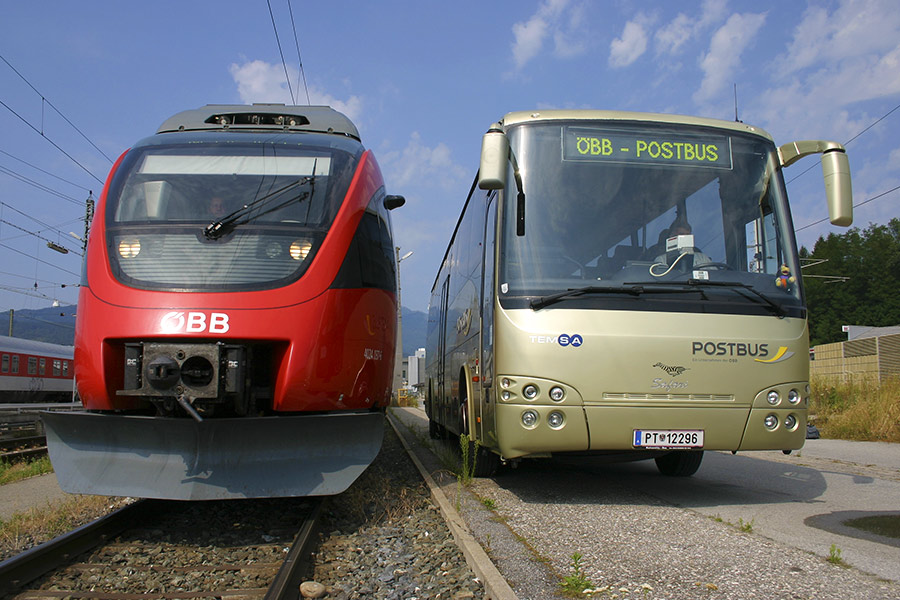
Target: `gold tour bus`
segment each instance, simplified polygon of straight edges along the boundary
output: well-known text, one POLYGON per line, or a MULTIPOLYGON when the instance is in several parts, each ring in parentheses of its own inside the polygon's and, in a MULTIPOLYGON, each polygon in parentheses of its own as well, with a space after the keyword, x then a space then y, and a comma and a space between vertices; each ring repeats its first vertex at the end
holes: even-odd
POLYGON ((807 316, 796 243, 782 170, 804 156, 821 154, 830 221, 843 227, 852 224, 851 180, 845 148, 835 142, 801 141, 776 147, 768 132, 743 123, 673 115, 584 110, 510 112, 483 136, 480 167, 432 287, 427 331, 427 411, 432 438, 466 434, 478 445, 475 475, 491 475, 502 462, 564 453, 608 455, 626 460, 654 458, 661 474, 689 477, 699 468, 704 451, 793 450, 804 445, 810 389, 807 316))

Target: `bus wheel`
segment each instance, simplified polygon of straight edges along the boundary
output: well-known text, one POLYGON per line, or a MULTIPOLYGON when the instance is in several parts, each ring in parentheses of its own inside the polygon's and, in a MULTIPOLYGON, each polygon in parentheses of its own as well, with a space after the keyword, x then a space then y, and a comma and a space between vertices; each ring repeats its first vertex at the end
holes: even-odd
POLYGON ((703 451, 688 451, 680 450, 668 453, 655 459, 656 464, 660 473, 667 476, 687 477, 693 475, 699 469, 703 456, 703 451))
POLYGON ((475 467, 472 474, 477 477, 491 477, 496 473, 500 465, 500 456, 497 454, 479 445, 477 445, 477 452, 472 451, 476 458, 475 467))

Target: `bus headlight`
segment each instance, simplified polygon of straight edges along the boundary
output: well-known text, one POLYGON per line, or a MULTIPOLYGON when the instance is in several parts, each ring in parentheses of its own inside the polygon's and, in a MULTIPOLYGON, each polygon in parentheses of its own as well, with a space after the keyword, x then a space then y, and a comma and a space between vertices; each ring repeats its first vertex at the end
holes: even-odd
POLYGON ((785 419, 785 427, 789 430, 794 430, 797 424, 797 419, 793 414, 789 414, 785 419))
POLYGON ((547 421, 549 426, 554 429, 560 429, 564 423, 564 417, 562 413, 555 411, 549 414, 547 421))
POLYGON ((533 400, 538 394, 538 390, 536 386, 532 384, 528 384, 523 388, 522 392, 525 398, 529 400, 533 400))
POLYGON ((119 240, 118 249, 119 253, 122 258, 134 258, 138 256, 141 250, 141 245, 140 240, 133 238, 127 238, 119 240))
POLYGON ((771 415, 766 416, 764 420, 764 424, 767 429, 773 430, 777 427, 778 423, 778 418, 773 414, 769 414, 771 415))
POLYGON ((558 402, 562 401, 565 395, 564 390, 558 386, 554 386, 550 391, 550 396, 553 401, 558 402))
POLYGON ((522 413, 521 420, 524 427, 531 429, 535 427, 537 423, 538 419, 538 415, 536 411, 532 410, 527 410, 522 413))
POLYGON ((801 399, 802 399, 799 393, 796 389, 790 389, 788 396, 788 400, 790 404, 796 404, 800 403, 801 399))
POLYGON ((780 396, 777 390, 770 390, 767 395, 767 400, 770 405, 774 406, 780 403, 780 396))

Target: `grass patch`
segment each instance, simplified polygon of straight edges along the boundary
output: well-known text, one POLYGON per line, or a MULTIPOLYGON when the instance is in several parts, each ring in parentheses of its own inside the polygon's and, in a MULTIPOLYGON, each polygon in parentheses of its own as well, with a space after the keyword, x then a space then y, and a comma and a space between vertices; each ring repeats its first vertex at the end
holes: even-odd
POLYGON ((866 380, 840 382, 830 379, 820 377, 811 379, 810 414, 817 415, 815 423, 824 438, 863 441, 879 441, 900 443, 900 378, 891 378, 879 384, 866 380))
POLYGON ((0 485, 18 481, 42 474, 54 472, 48 455, 38 458, 12 463, 0 462, 0 485))
POLYGON ((830 563, 840 566, 846 566, 846 564, 842 558, 842 551, 834 544, 832 544, 829 551, 829 555, 826 560, 830 563))
POLYGON ((876 516, 862 517, 845 521, 844 525, 878 535, 897 539, 900 538, 900 515, 882 515, 876 516))
POLYGON ((0 520, 0 560, 13 556, 27 549, 70 531, 101 516, 122 505, 123 499, 98 496, 86 496, 74 495, 59 503, 41 508, 32 508, 26 512, 15 514, 6 521, 0 520))

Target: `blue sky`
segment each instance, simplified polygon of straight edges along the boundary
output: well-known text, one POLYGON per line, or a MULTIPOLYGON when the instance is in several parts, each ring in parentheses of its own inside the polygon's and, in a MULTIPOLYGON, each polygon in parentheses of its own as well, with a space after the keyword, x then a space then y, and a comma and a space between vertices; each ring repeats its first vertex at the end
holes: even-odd
MULTIPOLYGON (((395 234, 402 253, 414 252, 402 265, 402 303, 409 308, 425 311, 435 273, 478 165, 481 134, 508 111, 555 108, 593 108, 679 113, 733 120, 735 83, 741 120, 767 129, 779 144, 803 138, 846 142, 884 116, 879 123, 848 144, 856 204, 900 186, 900 110, 884 117, 900 103, 900 14, 895 0, 645 2, 568 0, 374 2, 270 0, 296 103, 307 104, 289 12, 293 12, 310 103, 331 105, 353 119, 381 165, 389 193, 405 194, 408 205, 394 212, 395 234)), ((81 258, 48 250, 47 240, 80 251, 80 243, 67 232, 83 233, 84 200, 90 190, 98 197, 112 160, 174 113, 210 103, 292 102, 267 5, 264 1, 156 2, 93 1, 6 2, 0 22, 0 227, 0 311, 76 302, 81 258)), ((818 160, 809 157, 786 171, 799 242, 811 248, 818 236, 841 230, 826 223, 802 228, 827 216, 818 160)), ((863 227, 899 216, 900 189, 858 207, 854 225, 863 227)))

